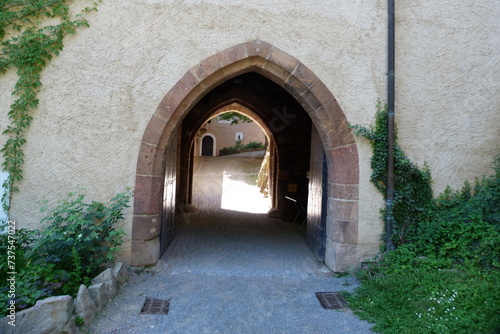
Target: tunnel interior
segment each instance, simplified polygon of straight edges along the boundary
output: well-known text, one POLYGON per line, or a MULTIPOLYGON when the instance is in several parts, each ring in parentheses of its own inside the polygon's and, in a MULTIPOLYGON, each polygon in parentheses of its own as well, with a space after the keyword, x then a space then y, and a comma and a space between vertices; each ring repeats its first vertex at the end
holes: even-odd
MULTIPOLYGON (((170 144, 177 147, 176 175, 165 175, 165 188, 175 186, 175 200, 170 198, 172 191, 164 190, 164 203, 169 202, 177 207, 191 204, 193 195, 193 178, 194 144, 197 132, 208 120, 227 106, 237 104, 244 106, 251 118, 258 122, 266 134, 268 141, 270 155, 268 188, 274 215, 286 221, 298 221, 306 226, 308 244, 321 262, 324 258, 325 208, 319 203, 326 194, 323 183, 314 176, 318 174, 316 164, 321 169, 324 161, 322 144, 308 114, 295 98, 277 84, 257 73, 249 72, 232 78, 217 86, 201 98, 183 119, 177 133, 176 139, 170 144), (310 156, 312 150, 315 156, 310 156)), ((172 215, 170 205, 166 205, 163 216, 161 246, 162 254, 175 235, 175 219, 172 215)))
POLYGON ((178 203, 190 204, 192 197, 192 179, 193 145, 195 136, 200 127, 220 109, 230 103, 237 102, 252 111, 261 122, 264 126, 268 135, 271 155, 270 174, 270 193, 272 197, 273 208, 279 211, 283 220, 292 220, 296 215, 294 204, 286 200, 285 196, 289 195, 300 199, 307 207, 308 185, 308 174, 310 166, 311 134, 311 119, 299 103, 287 92, 275 83, 256 73, 249 72, 233 78, 219 85, 204 96, 191 110, 184 119, 181 126, 180 145, 180 171, 178 189, 178 203))

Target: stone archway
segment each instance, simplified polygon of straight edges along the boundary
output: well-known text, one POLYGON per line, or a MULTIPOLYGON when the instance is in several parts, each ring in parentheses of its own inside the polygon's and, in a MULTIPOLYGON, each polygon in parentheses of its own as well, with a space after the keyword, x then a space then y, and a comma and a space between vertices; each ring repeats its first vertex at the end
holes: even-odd
POLYGON ((240 44, 215 54, 189 70, 164 97, 149 122, 143 136, 138 159, 134 197, 131 255, 131 265, 144 265, 156 263, 160 256, 159 237, 162 214, 162 197, 165 179, 166 153, 180 123, 193 106, 208 92, 221 83, 243 73, 255 72, 271 80, 285 89, 301 104, 310 117, 316 128, 325 150, 328 167, 328 193, 326 257, 325 262, 333 271, 346 271, 350 266, 357 265, 356 254, 357 246, 359 173, 357 148, 345 116, 337 102, 329 90, 312 71, 294 57, 275 47, 259 40, 240 44))

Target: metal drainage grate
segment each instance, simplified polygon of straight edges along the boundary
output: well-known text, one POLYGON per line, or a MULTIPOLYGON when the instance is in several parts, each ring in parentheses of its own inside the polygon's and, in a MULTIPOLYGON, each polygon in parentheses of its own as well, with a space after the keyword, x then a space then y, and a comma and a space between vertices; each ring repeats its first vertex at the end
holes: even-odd
POLYGON ((316 292, 316 296, 324 309, 337 309, 348 308, 347 302, 346 301, 342 295, 338 292, 316 292))
POLYGON ((168 314, 169 309, 170 299, 166 300, 157 299, 149 297, 147 297, 142 308, 140 312, 140 314, 160 314, 164 315, 168 314))

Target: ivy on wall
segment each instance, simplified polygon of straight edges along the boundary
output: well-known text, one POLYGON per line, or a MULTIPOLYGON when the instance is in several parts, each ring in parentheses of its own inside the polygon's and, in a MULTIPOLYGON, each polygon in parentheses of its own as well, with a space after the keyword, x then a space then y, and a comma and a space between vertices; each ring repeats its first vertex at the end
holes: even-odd
MULTIPOLYGON (((434 206, 430 168, 426 166, 421 169, 407 157, 405 153, 397 143, 397 133, 394 148, 395 173, 394 177, 395 185, 395 193, 393 213, 395 223, 393 241, 396 246, 409 242, 417 233, 419 226, 428 220, 429 209, 434 206)), ((373 152, 371 163, 372 172, 371 181, 383 195, 385 200, 387 195, 387 167, 388 133, 387 122, 388 118, 387 107, 378 102, 375 122, 374 126, 368 128, 357 125, 351 125, 357 135, 364 137, 370 141, 373 152)), ((384 209, 383 213, 385 221, 386 213, 384 209)))
POLYGON ((0 74, 5 74, 9 68, 16 68, 18 77, 12 93, 16 98, 8 113, 10 123, 3 132, 7 139, 5 144, 0 151, 4 157, 3 171, 8 173, 8 177, 3 184, 4 192, 2 200, 2 205, 5 212, 9 211, 12 194, 18 190, 16 183, 23 178, 22 168, 24 161, 23 147, 26 143, 25 132, 29 127, 33 118, 33 111, 37 108, 39 101, 37 97, 42 85, 40 78, 42 72, 54 55, 57 56, 63 48, 63 41, 65 36, 75 33, 78 28, 90 26, 84 16, 93 11, 97 11, 96 7, 100 0, 90 1, 92 6, 82 9, 78 15, 73 15, 68 5, 73 1, 67 0, 0 0, 0 74))

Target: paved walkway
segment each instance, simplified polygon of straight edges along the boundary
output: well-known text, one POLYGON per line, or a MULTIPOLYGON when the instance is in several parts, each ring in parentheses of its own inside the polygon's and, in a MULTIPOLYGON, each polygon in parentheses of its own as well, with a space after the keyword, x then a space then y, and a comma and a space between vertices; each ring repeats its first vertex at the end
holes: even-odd
MULTIPOLYGON (((211 333, 308 333, 371 333, 369 324, 360 320, 349 311, 324 310, 316 299, 315 292, 328 291, 352 290, 357 284, 354 278, 334 278, 326 268, 315 260, 305 243, 305 236, 297 232, 297 227, 277 219, 268 218, 265 214, 248 213, 243 210, 231 210, 221 209, 222 186, 213 181, 223 175, 241 173, 242 167, 252 163, 249 157, 241 157, 202 159, 194 177, 195 189, 193 202, 197 204, 198 210, 184 214, 184 222, 173 242, 156 266, 139 274, 134 274, 121 293, 96 318, 91 333, 211 333), (170 309, 168 315, 144 315, 138 314, 146 297, 170 299, 170 309), (213 180, 203 185, 202 180, 213 180), (206 184, 213 188, 209 192, 206 184)), ((249 167, 245 173, 255 173, 249 167)))
POLYGON ((263 197, 256 186, 258 174, 264 153, 264 151, 256 151, 227 156, 217 157, 196 157, 194 165, 193 192, 193 203, 197 208, 202 210, 225 209, 236 211, 250 212, 255 213, 266 213, 269 211, 271 204, 269 199, 263 197))

